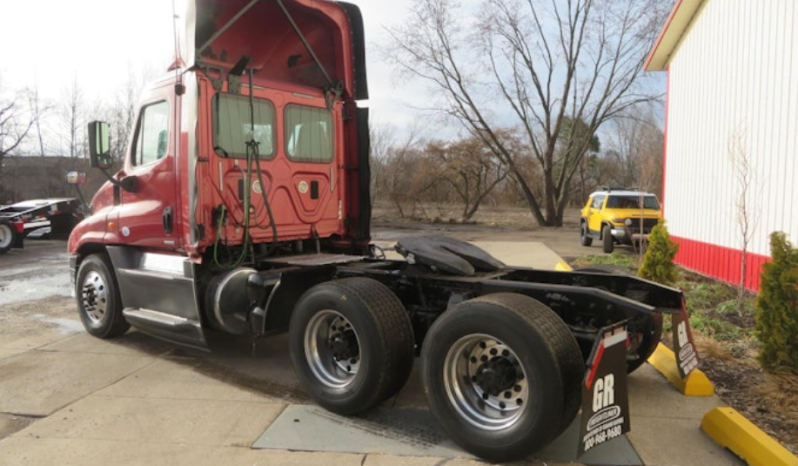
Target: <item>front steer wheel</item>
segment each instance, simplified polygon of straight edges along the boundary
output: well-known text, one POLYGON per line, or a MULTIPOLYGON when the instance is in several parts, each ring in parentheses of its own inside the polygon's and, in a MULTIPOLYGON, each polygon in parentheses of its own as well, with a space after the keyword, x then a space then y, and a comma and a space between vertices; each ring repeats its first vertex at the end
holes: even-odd
POLYGON ((436 320, 426 337, 422 352, 422 378, 430 409, 446 432, 464 449, 487 460, 499 462, 521 459, 545 446, 563 431, 575 417, 579 407, 584 364, 577 342, 563 321, 549 308, 534 299, 519 294, 499 293, 470 300, 457 305, 436 320))
POLYGON ((365 411, 396 394, 408 379, 414 359, 414 341, 411 321, 401 302, 391 290, 375 280, 366 278, 349 278, 316 285, 303 294, 297 303, 289 325, 289 343, 292 362, 302 386, 319 405, 334 413, 350 415, 365 411))
POLYGON ((112 338, 123 334, 129 329, 129 325, 123 316, 121 298, 113 268, 106 255, 94 254, 85 258, 79 268, 76 279, 76 293, 78 309, 84 328, 92 335, 101 338, 112 338))

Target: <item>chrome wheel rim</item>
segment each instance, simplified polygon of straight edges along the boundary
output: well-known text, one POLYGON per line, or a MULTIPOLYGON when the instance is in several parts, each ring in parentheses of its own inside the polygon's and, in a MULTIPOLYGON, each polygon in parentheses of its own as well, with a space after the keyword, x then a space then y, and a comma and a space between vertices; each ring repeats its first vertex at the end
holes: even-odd
POLYGON ((361 360, 359 338, 353 326, 342 314, 332 310, 322 310, 312 317, 305 330, 304 341, 305 355, 311 370, 316 378, 328 388, 341 389, 346 387, 353 382, 358 372, 361 360))
POLYGON ((90 271, 84 278, 81 289, 81 299, 84 311, 92 326, 97 326, 101 324, 102 320, 106 313, 108 304, 108 293, 107 286, 101 274, 95 271, 90 271))
POLYGON ((529 400, 529 388, 527 376, 518 358, 511 348, 492 336, 485 334, 472 334, 461 338, 451 346, 444 361, 444 384, 449 402, 466 421, 478 428, 491 431, 506 429, 518 423, 529 400))
POLYGON ((3 249, 9 247, 12 241, 13 235, 11 230, 8 225, 2 224, 0 227, 0 249, 3 249))

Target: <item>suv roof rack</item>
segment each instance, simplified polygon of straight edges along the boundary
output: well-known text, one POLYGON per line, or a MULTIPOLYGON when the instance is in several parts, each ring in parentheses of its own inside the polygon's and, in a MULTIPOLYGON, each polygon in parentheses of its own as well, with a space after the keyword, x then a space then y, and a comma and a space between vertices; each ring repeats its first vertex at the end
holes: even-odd
POLYGON ((611 186, 599 186, 596 191, 608 191, 606 192, 613 191, 640 191, 640 189, 636 187, 631 187, 611 186))

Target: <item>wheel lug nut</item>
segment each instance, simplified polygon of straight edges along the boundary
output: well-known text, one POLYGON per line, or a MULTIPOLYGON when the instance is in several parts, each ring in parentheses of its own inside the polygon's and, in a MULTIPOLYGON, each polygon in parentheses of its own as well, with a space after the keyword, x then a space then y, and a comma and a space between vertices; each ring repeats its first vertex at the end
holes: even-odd
POLYGON ((523 388, 519 385, 515 385, 514 390, 516 392, 520 392, 522 389, 523 388))
POLYGON ((480 342, 479 344, 480 348, 485 349, 486 347, 486 343, 484 342, 480 342))
POLYGON ((473 363, 477 363, 477 361, 478 361, 476 357, 472 356, 470 359, 470 362, 473 363))
POLYGON ((519 406, 521 406, 523 404, 523 400, 519 398, 519 399, 516 400, 516 404, 519 406))
POLYGON ((506 399, 510 399, 512 397, 512 393, 510 391, 506 391, 504 394, 504 396, 506 399))
POLYGON ((505 409, 506 408, 506 404, 504 402, 500 402, 499 405, 501 409, 505 409))
POLYGON ((487 362, 488 360, 488 359, 487 355, 482 355, 481 357, 481 361, 483 362, 487 362))
POLYGON ((507 357, 511 356, 510 355, 510 354, 509 350, 505 349, 502 352, 502 356, 507 357))
POLYGON ((496 348, 492 348, 490 351, 490 354, 494 356, 497 355, 498 352, 496 348))
POLYGON ((358 362, 357 358, 352 358, 351 360, 350 358, 350 363, 352 364, 356 364, 358 362))
POLYGON ((489 398, 489 394, 484 392, 482 396, 483 400, 488 400, 489 398))

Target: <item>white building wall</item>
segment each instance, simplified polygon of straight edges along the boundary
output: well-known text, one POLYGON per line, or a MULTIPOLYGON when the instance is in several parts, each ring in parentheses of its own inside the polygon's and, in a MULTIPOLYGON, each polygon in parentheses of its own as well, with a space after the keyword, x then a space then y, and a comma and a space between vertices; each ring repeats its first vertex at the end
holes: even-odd
POLYGON ((769 234, 774 231, 786 231, 794 245, 798 243, 798 72, 798 0, 708 0, 676 50, 669 67, 667 131, 667 154, 665 172, 665 214, 671 235, 734 249, 741 249, 736 203, 740 187, 736 180, 730 149, 736 139, 744 147, 751 164, 754 181, 748 192, 752 220, 756 220, 756 230, 748 252, 769 256, 769 234))

